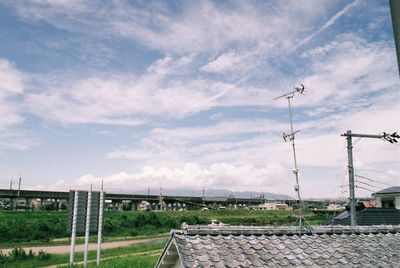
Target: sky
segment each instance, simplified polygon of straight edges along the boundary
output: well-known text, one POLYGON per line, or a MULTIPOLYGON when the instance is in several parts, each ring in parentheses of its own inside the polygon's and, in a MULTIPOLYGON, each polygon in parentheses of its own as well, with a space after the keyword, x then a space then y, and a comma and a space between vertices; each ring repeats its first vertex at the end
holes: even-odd
MULTIPOLYGON (((187 190, 214 189, 266 192, 295 196, 291 144, 282 140, 282 133, 290 131, 287 99, 273 100, 302 83, 306 89, 304 95, 294 95, 292 105, 298 163, 301 196, 305 198, 347 198, 348 192, 346 140, 340 135, 349 130, 355 133, 377 134, 400 130, 399 79, 390 13, 387 1, 304 0, 274 1, 159 1, 5 0, 0 5, 0 188, 14 187, 22 176, 22 189, 61 190, 99 188, 103 179, 106 191, 136 192, 149 188, 153 194, 161 188, 187 190)), ((394 185, 400 185, 400 146, 377 139, 353 139, 355 174, 369 179, 357 178, 356 196, 370 196, 372 192, 394 185)))

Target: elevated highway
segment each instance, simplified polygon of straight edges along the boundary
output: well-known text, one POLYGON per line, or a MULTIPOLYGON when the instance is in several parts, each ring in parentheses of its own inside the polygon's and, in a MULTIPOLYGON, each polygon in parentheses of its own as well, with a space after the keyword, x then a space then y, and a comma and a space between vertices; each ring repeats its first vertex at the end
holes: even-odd
MULTIPOLYGON (((169 207, 176 204, 186 204, 190 206, 210 207, 216 205, 220 206, 239 205, 258 205, 268 201, 262 198, 239 198, 219 196, 215 197, 209 196, 204 197, 194 196, 174 196, 166 195, 162 197, 163 202, 169 207)), ((70 192, 58 191, 28 190, 20 190, 0 189, 0 199, 8 199, 12 200, 21 199, 25 199, 27 204, 36 199, 45 200, 53 200, 57 202, 62 201, 68 203, 70 196, 70 192)), ((110 200, 112 205, 113 209, 118 210, 123 203, 130 202, 132 203, 132 209, 135 210, 138 208, 138 204, 143 201, 147 201, 151 204, 155 205, 160 203, 160 196, 156 195, 127 194, 125 193, 110 193, 106 192, 106 200, 110 200)))

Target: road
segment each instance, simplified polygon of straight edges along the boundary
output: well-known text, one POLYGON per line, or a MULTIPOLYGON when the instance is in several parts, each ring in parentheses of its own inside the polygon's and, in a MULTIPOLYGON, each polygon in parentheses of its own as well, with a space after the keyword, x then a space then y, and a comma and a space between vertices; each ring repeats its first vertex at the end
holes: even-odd
MULTIPOLYGON (((150 238, 146 239, 127 240, 102 243, 102 249, 108 249, 122 247, 128 247, 137 244, 142 243, 155 242, 153 243, 161 242, 166 240, 166 238, 150 238)), ((47 253, 54 254, 68 254, 70 251, 70 245, 62 245, 58 246, 44 246, 22 247, 27 253, 31 250, 36 254, 41 250, 47 253)), ((80 244, 75 246, 75 252, 84 252, 84 244, 80 244)), ((97 250, 97 243, 89 243, 89 250, 97 250)), ((1 249, 2 254, 7 254, 15 248, 9 248, 7 249, 1 249)))

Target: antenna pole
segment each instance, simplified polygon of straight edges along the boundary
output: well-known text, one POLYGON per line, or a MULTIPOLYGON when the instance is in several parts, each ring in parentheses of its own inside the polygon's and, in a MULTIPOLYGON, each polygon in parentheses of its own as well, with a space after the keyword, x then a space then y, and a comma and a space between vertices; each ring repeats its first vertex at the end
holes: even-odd
POLYGON ((292 112, 291 105, 291 98, 293 98, 293 95, 287 97, 289 109, 289 113, 291 130, 290 139, 292 143, 293 154, 294 160, 294 168, 293 173, 295 174, 296 184, 296 188, 295 188, 299 202, 301 202, 300 190, 299 185, 298 172, 297 161, 295 145, 295 134, 293 128, 292 112))
POLYGON ((295 134, 299 131, 294 131, 293 124, 292 112, 291 103, 291 99, 294 97, 295 93, 303 94, 305 88, 303 84, 300 85, 302 86, 295 87, 294 90, 288 93, 282 95, 274 99, 274 100, 279 99, 285 97, 288 101, 289 112, 290 124, 290 133, 283 133, 283 138, 285 142, 291 140, 294 162, 294 167, 293 172, 295 176, 295 181, 296 183, 294 187, 299 205, 299 226, 303 228, 303 217, 302 213, 303 205, 300 194, 300 190, 298 174, 298 170, 296 153, 295 144, 295 134))

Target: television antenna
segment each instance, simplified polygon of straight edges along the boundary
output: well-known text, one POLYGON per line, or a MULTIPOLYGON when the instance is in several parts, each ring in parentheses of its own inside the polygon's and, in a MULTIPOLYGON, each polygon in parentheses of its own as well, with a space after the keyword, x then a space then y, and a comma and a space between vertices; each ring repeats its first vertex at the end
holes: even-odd
POLYGON ((291 142, 292 146, 293 155, 294 161, 294 167, 293 172, 295 177, 295 181, 296 183, 294 187, 300 207, 299 209, 300 213, 299 222, 301 228, 302 226, 302 219, 303 221, 302 213, 302 209, 303 205, 300 193, 299 179, 296 153, 295 142, 295 134, 299 132, 299 130, 295 131, 294 132, 292 114, 291 101, 297 92, 298 93, 304 96, 305 86, 301 83, 300 86, 294 87, 293 90, 278 97, 274 98, 274 100, 277 100, 281 98, 286 98, 288 102, 289 112, 290 124, 291 130, 290 128, 290 133, 285 133, 284 131, 282 136, 285 142, 291 142))

